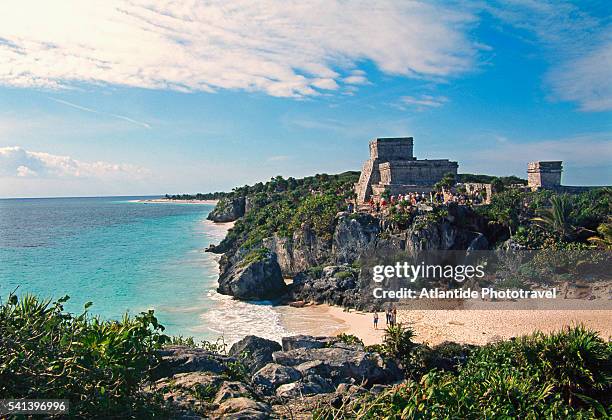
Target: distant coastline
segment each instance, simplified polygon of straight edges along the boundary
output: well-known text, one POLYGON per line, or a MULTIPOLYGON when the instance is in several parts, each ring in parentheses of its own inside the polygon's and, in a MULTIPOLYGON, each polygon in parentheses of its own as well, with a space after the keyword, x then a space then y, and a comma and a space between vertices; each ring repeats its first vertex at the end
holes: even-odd
POLYGON ((145 203, 168 203, 191 204, 201 204, 216 205, 219 200, 214 199, 208 200, 191 200, 175 199, 159 198, 154 199, 150 199, 132 200, 132 202, 145 203))

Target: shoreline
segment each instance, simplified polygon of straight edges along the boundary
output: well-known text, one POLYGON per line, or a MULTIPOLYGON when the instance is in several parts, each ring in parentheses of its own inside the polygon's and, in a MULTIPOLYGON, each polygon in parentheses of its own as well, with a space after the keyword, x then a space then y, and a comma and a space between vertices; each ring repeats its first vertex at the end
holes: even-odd
POLYGON ((216 205, 219 200, 179 200, 173 199, 160 198, 156 199, 136 200, 131 200, 131 202, 142 203, 164 203, 185 204, 201 204, 216 205))
MULTIPOLYGON (((605 339, 612 337, 612 310, 587 310, 575 309, 571 310, 398 310, 398 321, 416 332, 415 342, 437 345, 445 341, 453 341, 459 343, 481 345, 514 337, 531 334, 537 331, 546 332, 556 331, 570 325, 581 324, 597 331, 605 339)), ((330 323, 337 324, 336 335, 343 333, 355 335, 364 341, 366 345, 381 343, 384 333, 385 325, 384 312, 379 312, 379 328, 374 330, 372 320, 372 314, 353 310, 346 310, 340 307, 323 304, 319 305, 308 305, 302 308, 292 308, 298 311, 302 311, 301 316, 313 311, 318 314, 319 322, 328 319, 330 323)), ((318 326, 314 325, 311 329, 300 333, 317 335, 318 326)), ((289 330, 294 323, 290 318, 285 321, 289 330)))

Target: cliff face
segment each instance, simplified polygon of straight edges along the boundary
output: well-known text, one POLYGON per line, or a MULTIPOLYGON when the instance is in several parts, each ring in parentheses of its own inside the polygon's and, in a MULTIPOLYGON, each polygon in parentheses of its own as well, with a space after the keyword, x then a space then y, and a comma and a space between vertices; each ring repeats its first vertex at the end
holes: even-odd
POLYGON ((207 217, 207 219, 216 222, 231 222, 236 220, 244 215, 246 210, 246 200, 244 196, 232 198, 224 198, 220 199, 212 212, 207 217))
MULTIPOLYGON (((268 261, 266 270, 252 271, 248 284, 269 284, 270 278, 266 273, 276 272, 276 265, 284 278, 291 277, 295 280, 289 292, 289 299, 304 300, 362 307, 369 307, 371 302, 360 301, 360 291, 371 286, 367 273, 361 274, 350 265, 359 265, 361 260, 372 255, 394 257, 398 255, 414 256, 423 251, 450 250, 471 250, 486 249, 488 245, 481 219, 469 209, 453 206, 443 216, 428 212, 417 215, 407 229, 392 228, 388 222, 364 213, 351 214, 342 212, 337 215, 333 234, 323 237, 314 233, 306 224, 287 238, 276 233, 262 241, 262 247, 270 251, 275 258, 268 261)), ((226 251, 220 261, 221 275, 220 285, 235 274, 248 252, 236 244, 233 248, 226 251)), ((269 293, 262 288, 259 298, 282 297, 284 288, 276 287, 269 293)), ((237 298, 244 298, 243 293, 235 293, 231 287, 220 287, 219 292, 233 295, 237 298)))

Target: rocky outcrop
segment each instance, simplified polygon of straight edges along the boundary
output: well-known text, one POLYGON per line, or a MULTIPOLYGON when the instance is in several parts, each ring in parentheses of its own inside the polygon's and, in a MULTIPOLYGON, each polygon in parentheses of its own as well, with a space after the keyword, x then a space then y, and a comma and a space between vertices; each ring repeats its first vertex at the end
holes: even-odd
POLYGON ((384 361, 381 356, 376 353, 370 353, 356 347, 351 348, 331 347, 323 348, 301 348, 272 354, 275 363, 286 366, 296 367, 308 362, 318 362, 310 363, 307 367, 301 366, 305 376, 317 375, 327 378, 335 384, 354 381, 371 385, 377 383, 388 383, 400 379, 400 374, 395 365, 384 361))
POLYGON ((251 419, 260 419, 282 416, 279 412, 274 412, 271 403, 281 407, 293 401, 307 402, 309 397, 320 402, 362 393, 377 386, 395 383, 403 378, 395 362, 381 357, 378 353, 366 351, 361 343, 345 343, 337 337, 320 337, 300 335, 282 338, 283 345, 255 336, 249 336, 232 346, 227 356, 196 348, 173 346, 160 350, 162 361, 157 373, 158 378, 150 389, 160 391, 164 399, 177 410, 176 418, 251 419), (249 366, 254 367, 261 363, 265 364, 255 371, 249 372, 249 366), (247 370, 235 368, 246 364, 247 370), (271 360, 264 362, 270 356, 272 349, 271 360))
POLYGON ((277 342, 251 335, 250 335, 233 344, 229 351, 229 355, 241 359, 251 373, 259 370, 268 363, 272 362, 272 353, 281 350, 281 346, 277 342))
POLYGON ((322 303, 326 303, 339 306, 354 306, 359 297, 358 282, 359 270, 354 269, 346 265, 340 266, 330 266, 323 268, 320 275, 311 271, 301 273, 294 278, 290 291, 291 300, 300 301, 322 303))
POLYGON ((158 378, 171 376, 179 373, 204 371, 219 374, 226 372, 228 364, 236 359, 212 353, 200 348, 193 348, 185 346, 170 346, 160 350, 161 362, 152 375, 154 379, 158 378))
POLYGON ((380 220, 368 214, 360 213, 355 214, 341 213, 333 235, 332 249, 332 253, 335 262, 339 264, 346 263, 351 263, 355 261, 375 243, 377 236, 380 232, 380 220))
POLYGON ((218 201, 214 209, 208 214, 207 219, 216 222, 232 222, 245 215, 245 204, 246 200, 244 196, 240 197, 223 198, 218 201))
POLYGON ((282 351, 288 351, 303 348, 307 349, 316 348, 322 348, 327 347, 337 342, 337 339, 333 337, 327 337, 321 336, 321 337, 306 335, 294 335, 296 336, 282 337, 282 351))
POLYGON ((323 239, 318 236, 307 226, 303 226, 300 230, 294 232, 292 236, 287 238, 274 234, 271 238, 266 238, 263 242, 263 246, 277 254, 279 264, 284 275, 287 276, 292 276, 311 267, 320 265, 330 259, 331 241, 323 239))
POLYGON ((216 419, 232 419, 236 420, 243 419, 270 419, 271 407, 267 404, 244 397, 238 397, 236 398, 231 398, 222 403, 216 411, 212 414, 211 418, 216 419))
POLYGON ((280 365, 275 363, 269 363, 253 375, 252 380, 253 385, 262 393, 266 395, 272 395, 279 386, 297 381, 302 377, 301 373, 296 369, 292 367, 280 365))
POLYGON ((248 254, 244 259, 233 265, 221 274, 218 281, 219 285, 217 289, 219 293, 230 295, 242 300, 266 300, 278 298, 286 292, 286 286, 275 254, 271 252, 260 252, 248 254))

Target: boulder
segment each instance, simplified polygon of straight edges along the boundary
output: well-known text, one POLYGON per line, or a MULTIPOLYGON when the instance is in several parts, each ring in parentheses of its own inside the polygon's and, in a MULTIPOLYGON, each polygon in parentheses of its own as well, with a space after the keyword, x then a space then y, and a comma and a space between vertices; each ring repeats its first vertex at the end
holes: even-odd
POLYGON ((301 348, 321 348, 330 346, 336 340, 331 337, 319 337, 307 335, 295 335, 297 336, 282 337, 282 350, 287 351, 296 349, 301 348))
POLYGON ((299 398, 305 396, 330 393, 335 390, 331 380, 324 378, 319 375, 312 374, 307 376, 296 382, 282 385, 277 388, 276 395, 282 398, 299 398))
POLYGON ((275 254, 266 250, 259 249, 248 254, 240 261, 233 265, 219 277, 219 283, 218 292, 224 294, 230 295, 241 300, 264 300, 278 298, 286 292, 286 286, 279 266, 275 254))
POLYGON ((299 380, 302 376, 298 370, 294 368, 273 363, 270 363, 255 373, 252 378, 252 382, 256 389, 260 392, 267 395, 274 393, 274 390, 281 385, 299 380))
POLYGON ((321 361, 321 365, 313 365, 307 370, 302 366, 303 371, 315 369, 322 376, 332 379, 335 384, 349 381, 364 382, 370 385, 376 383, 389 383, 401 378, 400 373, 394 364, 384 361, 380 355, 359 350, 352 350, 331 347, 308 349, 302 348, 281 352, 275 352, 273 356, 274 362, 283 365, 296 367, 306 362, 321 361))
POLYGON ((244 397, 240 397, 236 398, 231 398, 223 402, 215 412, 213 413, 212 418, 221 419, 266 419, 270 418, 271 408, 269 405, 244 397))
POLYGON ((172 376, 178 373, 191 372, 210 372, 218 374, 223 373, 227 371, 227 364, 235 359, 206 351, 206 350, 198 348, 192 348, 185 346, 170 346, 158 351, 162 359, 158 367, 152 373, 153 379, 172 376))
POLYGON ((176 406, 182 409, 190 409, 198 403, 198 399, 194 396, 194 391, 206 392, 213 396, 215 392, 220 386, 224 379, 219 375, 208 372, 189 372, 187 373, 180 373, 173 376, 160 379, 153 385, 153 389, 161 391, 165 401, 171 401, 176 406))
POLYGON ((241 340, 233 344, 230 349, 228 354, 241 360, 246 365, 250 372, 256 372, 264 366, 272 361, 272 353, 281 350, 281 346, 277 342, 251 335, 245 337, 241 340))
POLYGON ((216 394, 214 401, 215 404, 220 404, 224 401, 231 398, 246 397, 252 397, 253 393, 249 387, 242 382, 234 381, 224 381, 219 388, 216 394))

